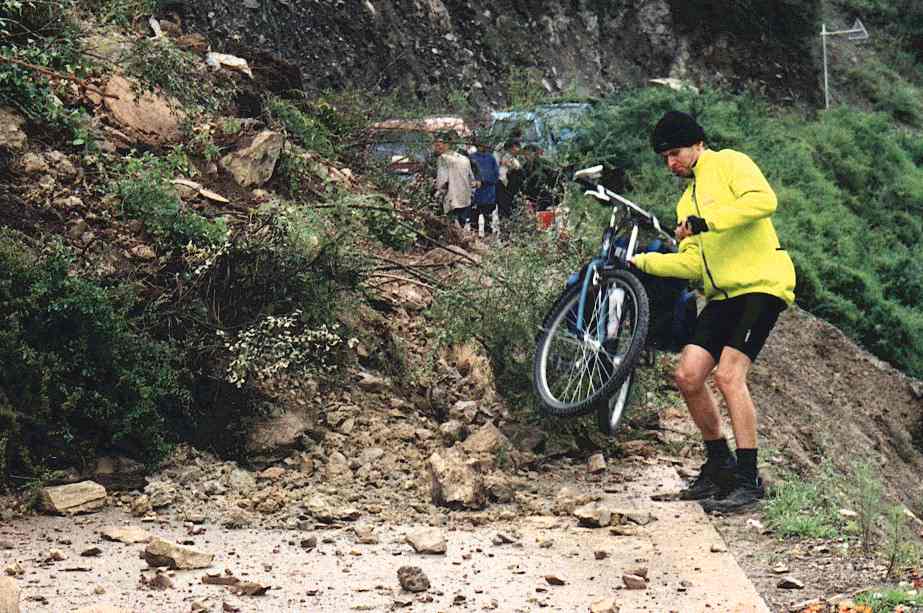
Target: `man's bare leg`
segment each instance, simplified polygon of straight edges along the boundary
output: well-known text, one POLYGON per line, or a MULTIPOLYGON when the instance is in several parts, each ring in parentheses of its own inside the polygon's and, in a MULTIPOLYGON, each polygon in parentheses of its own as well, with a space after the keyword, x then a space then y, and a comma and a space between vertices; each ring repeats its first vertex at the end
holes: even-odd
POLYGON ((725 347, 722 352, 720 361, 715 374, 715 382, 727 404, 736 442, 737 448, 755 449, 757 445, 756 409, 747 385, 747 376, 752 363, 749 357, 741 351, 731 347, 725 347))
POLYGON ((729 491, 735 481, 734 475, 735 461, 722 434, 720 417, 715 400, 705 382, 715 365, 714 359, 708 351, 698 345, 687 345, 681 354, 680 361, 675 373, 675 380, 685 400, 693 420, 702 434, 706 448, 707 460, 696 480, 678 494, 681 500, 701 500, 715 496, 720 496, 729 491))
POLYGON ((690 344, 685 346, 681 354, 679 363, 675 372, 675 381, 686 403, 692 418, 702 435, 705 441, 721 439, 721 425, 720 418, 715 401, 705 382, 715 365, 714 359, 708 351, 699 346, 690 344))
POLYGON ((709 512, 733 512, 757 502, 765 495, 763 484, 759 478, 757 466, 757 450, 756 409, 748 389, 746 380, 751 364, 750 358, 739 350, 725 346, 715 374, 715 380, 727 404, 737 444, 736 455, 737 460, 735 485, 725 496, 717 499, 703 501, 703 508, 709 512))

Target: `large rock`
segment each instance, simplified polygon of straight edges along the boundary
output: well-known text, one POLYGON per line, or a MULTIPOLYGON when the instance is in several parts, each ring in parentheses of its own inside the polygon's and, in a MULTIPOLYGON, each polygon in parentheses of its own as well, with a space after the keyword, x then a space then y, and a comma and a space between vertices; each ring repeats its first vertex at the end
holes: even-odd
POLYGON ((482 476, 478 470, 470 463, 461 451, 456 448, 445 450, 438 450, 431 455, 427 462, 431 480, 431 493, 434 504, 445 506, 459 506, 475 509, 483 508, 486 502, 486 492, 482 476))
POLYGON ((19 600, 19 590, 16 581, 11 578, 0 576, 0 613, 20 613, 19 600))
POLYGON ((469 453, 479 453, 494 454, 498 453, 503 449, 509 449, 510 445, 509 441, 505 435, 491 423, 487 423, 468 437, 461 446, 469 453))
POLYGON ((111 457, 105 456, 97 459, 95 468, 92 475, 93 480, 101 484, 109 490, 132 490, 145 488, 146 482, 144 465, 129 458, 119 456, 111 457))
POLYGON ((42 508, 51 513, 66 515, 91 512, 98 510, 106 504, 107 494, 106 489, 101 485, 92 481, 82 481, 82 482, 50 487, 42 488, 40 494, 42 508))
POLYGON ((28 141, 27 136, 24 130, 25 122, 25 118, 9 107, 0 107, 0 148, 5 148, 14 151, 18 151, 23 149, 28 141))
POLYGON ((326 523, 331 523, 337 521, 353 521, 357 519, 361 516, 361 512, 353 507, 342 507, 334 505, 328 498, 321 494, 315 494, 305 502, 304 507, 306 512, 312 516, 317 520, 326 523))
POLYGON ((192 569, 205 568, 210 567, 214 559, 214 554, 205 553, 190 547, 177 544, 158 537, 153 537, 144 551, 144 559, 150 567, 168 567, 174 569, 192 569))
POLYGON ((121 76, 114 76, 108 81, 105 91, 107 95, 104 99, 104 104, 114 121, 118 123, 123 133, 144 144, 156 146, 178 142, 181 138, 180 124, 185 117, 176 104, 157 94, 147 91, 140 93, 133 88, 132 82, 121 76))
POLYGON ((176 501, 177 495, 176 487, 172 483, 164 481, 153 481, 144 488, 144 492, 148 497, 151 508, 156 509, 167 507, 171 505, 176 501))
POLYGON ((282 134, 271 131, 263 131, 256 135, 253 140, 248 146, 224 156, 220 162, 222 167, 233 176, 236 182, 243 187, 254 187, 262 185, 270 179, 273 173, 285 140, 282 134))

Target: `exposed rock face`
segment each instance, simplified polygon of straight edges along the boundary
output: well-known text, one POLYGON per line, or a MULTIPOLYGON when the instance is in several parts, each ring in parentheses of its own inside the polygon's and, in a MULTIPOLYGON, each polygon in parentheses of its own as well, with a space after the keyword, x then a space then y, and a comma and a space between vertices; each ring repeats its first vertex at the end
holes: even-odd
POLYGON ((596 95, 658 77, 671 77, 731 86, 749 82, 764 86, 768 95, 816 97, 817 86, 810 45, 814 44, 813 22, 819 3, 768 3, 760 14, 730 5, 721 10, 666 0, 631 0, 624 2, 498 0, 487 5, 466 0, 377 0, 353 5, 356 10, 343 10, 341 5, 303 0, 258 3, 260 10, 244 10, 233 0, 206 0, 187 4, 188 15, 198 31, 207 32, 213 49, 252 58, 258 48, 275 51, 300 67, 305 88, 310 91, 350 87, 402 92, 418 98, 438 97, 439 93, 463 91, 473 103, 501 104, 499 91, 509 82, 512 67, 535 66, 531 79, 552 93, 575 89, 578 93, 596 95))
POLYGON ((78 483, 42 488, 40 495, 43 507, 47 512, 68 515, 96 511, 105 505, 107 497, 106 489, 97 483, 90 481, 84 481, 78 483))
POLYGON ((284 143, 284 136, 280 133, 269 131, 263 131, 256 135, 250 144, 237 151, 231 153, 221 158, 221 166, 232 175, 237 183, 243 187, 254 187, 262 185, 271 178, 284 143))
POLYGON ((150 92, 145 92, 140 95, 132 89, 132 82, 121 76, 114 76, 108 82, 105 91, 108 95, 104 100, 105 106, 125 134, 144 144, 156 146, 178 142, 181 137, 180 124, 183 119, 182 113, 169 103, 167 99, 150 92))

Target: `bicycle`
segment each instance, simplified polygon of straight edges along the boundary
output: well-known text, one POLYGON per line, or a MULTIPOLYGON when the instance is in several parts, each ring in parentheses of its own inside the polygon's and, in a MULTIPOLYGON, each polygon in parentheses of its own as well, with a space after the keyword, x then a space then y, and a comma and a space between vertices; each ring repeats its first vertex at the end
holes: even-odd
POLYGON ((544 320, 538 336, 533 362, 533 386, 544 410, 554 416, 571 417, 596 412, 598 427, 607 435, 614 432, 631 397, 634 373, 646 346, 651 313, 647 292, 638 277, 629 270, 628 260, 637 252, 640 228, 651 228, 671 246, 677 245, 674 238, 665 232, 654 215, 622 196, 592 181, 600 177, 603 167, 599 165, 577 171, 572 180, 586 188, 585 194, 612 208, 609 224, 603 233, 599 254, 586 263, 550 309, 544 320))

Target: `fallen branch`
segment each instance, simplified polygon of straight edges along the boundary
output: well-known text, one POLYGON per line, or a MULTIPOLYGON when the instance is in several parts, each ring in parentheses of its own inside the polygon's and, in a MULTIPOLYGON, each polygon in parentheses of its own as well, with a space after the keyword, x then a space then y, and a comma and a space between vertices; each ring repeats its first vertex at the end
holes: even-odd
MULTIPOLYGON (((432 291, 436 291, 436 287, 425 282, 414 279, 388 273, 373 273, 368 275, 370 277, 382 278, 392 280, 413 284, 415 284, 428 289, 432 291)), ((378 285, 385 285, 383 283, 378 285)))
POLYGON ((54 71, 50 69, 17 59, 0 56, 0 63, 7 63, 17 65, 42 74, 51 78, 67 80, 75 83, 84 89, 98 94, 103 97, 117 99, 118 97, 104 92, 84 80, 72 75, 67 75, 54 71))

